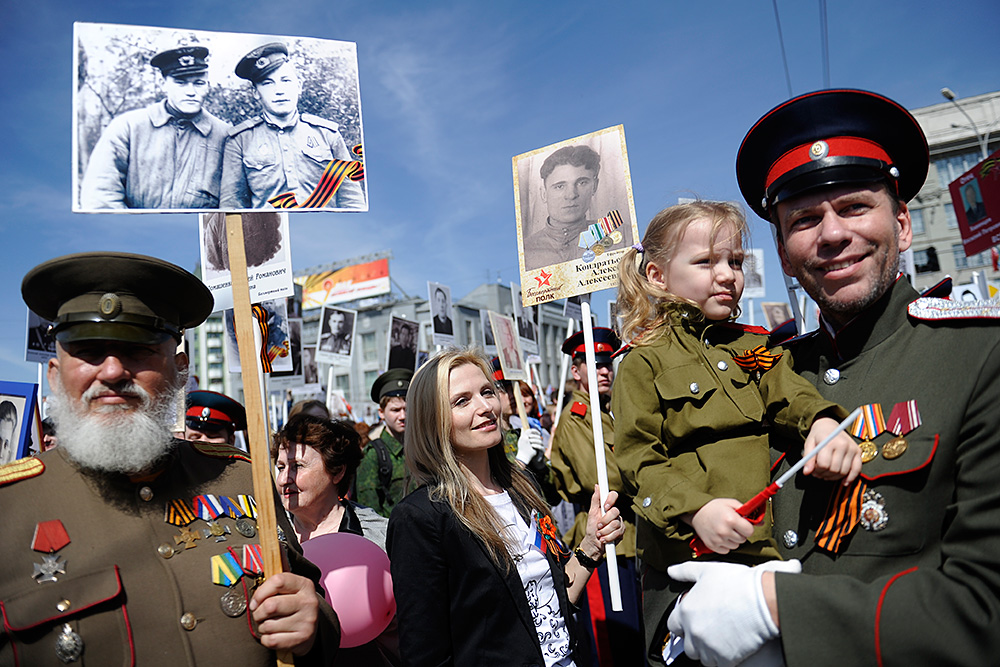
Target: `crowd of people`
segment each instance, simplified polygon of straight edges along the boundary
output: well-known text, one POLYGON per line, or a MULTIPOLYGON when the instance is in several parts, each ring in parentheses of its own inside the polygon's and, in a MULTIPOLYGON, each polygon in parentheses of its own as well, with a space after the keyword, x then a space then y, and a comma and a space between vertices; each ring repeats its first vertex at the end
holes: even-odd
POLYGON ((172 438, 166 422, 188 366, 177 346, 184 328, 199 325, 212 310, 211 294, 195 276, 157 259, 117 253, 87 253, 53 259, 28 272, 21 289, 30 309, 53 322, 58 355, 47 366, 58 447, 0 468, 0 502, 19 511, 0 513, 0 553, 9 565, 0 582, 0 664, 267 664, 273 650, 291 652, 300 664, 429 665, 989 665, 1000 648, 1000 493, 994 479, 999 470, 1000 308, 989 302, 973 308, 916 292, 897 269, 913 235, 907 203, 923 185, 928 166, 927 142, 912 115, 890 99, 865 91, 831 90, 801 96, 777 106, 749 130, 737 155, 737 177, 749 208, 774 225, 782 268, 805 288, 822 312, 819 330, 786 340, 736 322, 743 285, 745 217, 735 204, 696 201, 659 212, 619 265, 621 331, 595 327, 591 351, 581 331, 563 343, 576 385, 554 427, 530 386, 504 379, 502 367, 473 350, 445 348, 415 371, 390 369, 370 388, 381 422, 377 430, 333 420, 320 402, 297 404, 270 444, 276 474, 273 498, 253 498, 248 456, 231 446, 247 415, 237 401, 213 392, 189 392, 183 439, 172 438), (396 616, 370 643, 342 649, 338 610, 328 604, 300 544, 330 533, 353 533, 378 545, 389 556, 396 616), (257 503, 274 503, 287 570, 263 580, 254 550, 257 503), (594 419, 602 424, 609 488, 602 504, 593 447, 594 419), (757 512, 744 505, 786 470, 796 474, 757 512), (612 580, 617 578, 623 611, 613 610, 612 580), (837 424, 858 407, 857 420, 837 424))

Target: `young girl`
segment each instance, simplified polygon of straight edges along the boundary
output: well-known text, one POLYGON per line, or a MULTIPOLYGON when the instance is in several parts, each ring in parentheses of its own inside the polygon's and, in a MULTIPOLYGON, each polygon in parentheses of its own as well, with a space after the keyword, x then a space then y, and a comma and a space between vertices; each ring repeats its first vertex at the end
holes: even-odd
MULTIPOLYGON (((616 423, 615 457, 627 485, 634 489, 638 553, 643 564, 644 624, 653 632, 681 587, 666 576, 667 566, 692 558, 691 538, 698 536, 713 553, 705 557, 753 564, 780 557, 771 536, 770 508, 756 527, 736 510, 770 483, 769 431, 804 442, 808 452, 847 415, 841 407, 821 398, 812 385, 791 371, 785 354, 755 348, 767 344, 764 330, 734 323, 744 284, 742 268, 747 223, 740 209, 733 204, 700 201, 663 210, 651 220, 641 244, 625 252, 619 267, 618 313, 623 317, 622 337, 633 347, 620 362, 612 400, 616 423)), ((842 433, 805 466, 804 472, 823 479, 841 479, 848 485, 861 472, 860 450, 850 437, 842 433)))
POLYGON ((596 492, 592 500, 587 535, 575 554, 564 553, 556 540, 550 511, 523 470, 504 454, 499 420, 500 404, 489 363, 475 353, 452 349, 438 354, 417 371, 408 389, 405 456, 408 469, 420 487, 397 504, 390 517, 387 544, 390 557, 400 636, 400 654, 405 665, 539 665, 567 667, 575 664, 571 630, 573 608, 606 544, 617 542, 625 530, 613 505, 618 494, 610 492, 602 513, 596 492))

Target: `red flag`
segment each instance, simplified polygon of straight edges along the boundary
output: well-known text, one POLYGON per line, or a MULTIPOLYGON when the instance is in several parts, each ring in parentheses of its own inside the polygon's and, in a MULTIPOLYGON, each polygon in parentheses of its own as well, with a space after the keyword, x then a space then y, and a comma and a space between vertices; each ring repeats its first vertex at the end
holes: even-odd
POLYGON ((1000 270, 1000 266, 997 265, 1000 264, 1000 253, 996 247, 992 247, 990 251, 991 255, 993 270, 996 271, 1000 270))

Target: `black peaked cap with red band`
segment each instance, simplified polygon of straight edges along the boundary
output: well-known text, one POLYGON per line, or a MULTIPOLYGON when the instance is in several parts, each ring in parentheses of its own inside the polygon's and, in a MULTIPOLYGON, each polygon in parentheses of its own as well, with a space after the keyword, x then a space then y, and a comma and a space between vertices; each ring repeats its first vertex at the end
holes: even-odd
MULTIPOLYGON (((604 327, 593 327, 595 363, 602 364, 611 363, 613 355, 621 345, 621 341, 612 329, 604 327)), ((565 340, 562 346, 562 352, 574 358, 584 356, 586 348, 584 338, 584 334, 582 330, 575 333, 565 340)))
POLYGON ((736 160, 737 177, 742 194, 750 207, 762 218, 770 220, 769 210, 779 202, 813 189, 844 184, 858 184, 886 180, 904 202, 908 202, 919 191, 927 175, 929 160, 927 141, 917 121, 905 108, 883 96, 862 90, 840 89, 818 91, 793 98, 768 112, 750 129, 743 141, 736 160))
POLYGON ((207 390, 196 390, 188 393, 186 399, 187 406, 185 418, 186 425, 198 431, 200 427, 228 427, 236 431, 247 429, 246 412, 244 406, 235 400, 223 394, 207 390))

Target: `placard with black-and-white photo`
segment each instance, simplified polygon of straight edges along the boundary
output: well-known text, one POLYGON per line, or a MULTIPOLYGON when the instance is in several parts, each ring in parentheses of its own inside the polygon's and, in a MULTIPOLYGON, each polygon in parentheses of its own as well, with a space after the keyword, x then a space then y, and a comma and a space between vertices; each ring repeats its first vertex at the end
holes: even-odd
POLYGON ((310 210, 368 211, 356 43, 315 38, 77 22, 74 26, 73 99, 73 208, 74 212, 239 211, 268 208, 310 210))
POLYGON ((480 322, 483 340, 483 347, 486 355, 496 355, 496 345, 494 336, 487 309, 482 309, 479 311, 480 317, 480 322))
POLYGON ((623 126, 618 125, 521 154, 512 158, 520 274, 525 305, 535 305, 573 295, 617 287, 617 268, 620 257, 639 238, 623 126))
POLYGON ((316 361, 321 363, 338 364, 349 364, 352 352, 357 316, 357 311, 331 306, 323 306, 321 314, 319 332, 316 351, 316 361))
POLYGON ((450 287, 439 283, 428 281, 428 297, 432 314, 433 345, 447 346, 454 344, 454 328, 452 314, 452 307, 450 287))
POLYGON ((390 336, 388 342, 386 369, 403 368, 416 371, 420 323, 393 315, 390 318, 390 336))
MULTIPOLYGON (((0 382, 0 465, 28 456, 32 438, 32 425, 35 421, 37 409, 37 384, 14 382, 0 382)), ((35 433, 36 438, 35 447, 40 441, 40 433, 35 433)))
POLYGON ((497 352, 505 380, 518 381, 528 381, 523 355, 519 343, 517 329, 512 317, 489 311, 489 318, 496 341, 497 352))
POLYGON ((316 352, 316 345, 302 346, 302 365, 304 389, 309 389, 318 390, 320 387, 318 365, 315 358, 316 352))
POLYGON ((521 347, 525 355, 533 355, 538 354, 538 331, 535 316, 536 306, 523 306, 521 288, 519 284, 512 282, 510 286, 514 319, 516 323, 521 347))
MULTIPOLYGON (((262 345, 263 351, 257 350, 263 362, 264 354, 271 366, 271 371, 291 371, 293 367, 290 351, 289 328, 287 314, 287 299, 282 299, 260 302, 266 313, 267 339, 262 345)), ((234 373, 241 373, 241 366, 235 330, 234 310, 225 310, 226 340, 229 372, 234 373)), ((256 320, 252 325, 257 326, 256 320)))
POLYGON ((286 389, 300 386, 304 383, 302 359, 302 328, 303 322, 301 318, 290 318, 288 319, 289 343, 289 353, 292 363, 292 369, 288 371, 272 371, 270 378, 270 386, 271 390, 286 389))
MULTIPOLYGON (((271 212, 252 212, 242 214, 247 273, 251 303, 295 296, 290 248, 290 237, 287 213, 271 212)), ((202 280, 212 293, 215 300, 215 312, 233 308, 232 276, 230 271, 225 213, 210 213, 199 215, 199 228, 202 280)))
POLYGON ((49 332, 52 322, 42 318, 30 310, 26 309, 27 314, 26 321, 26 334, 25 361, 36 363, 45 363, 56 356, 56 343, 54 337, 49 332))

